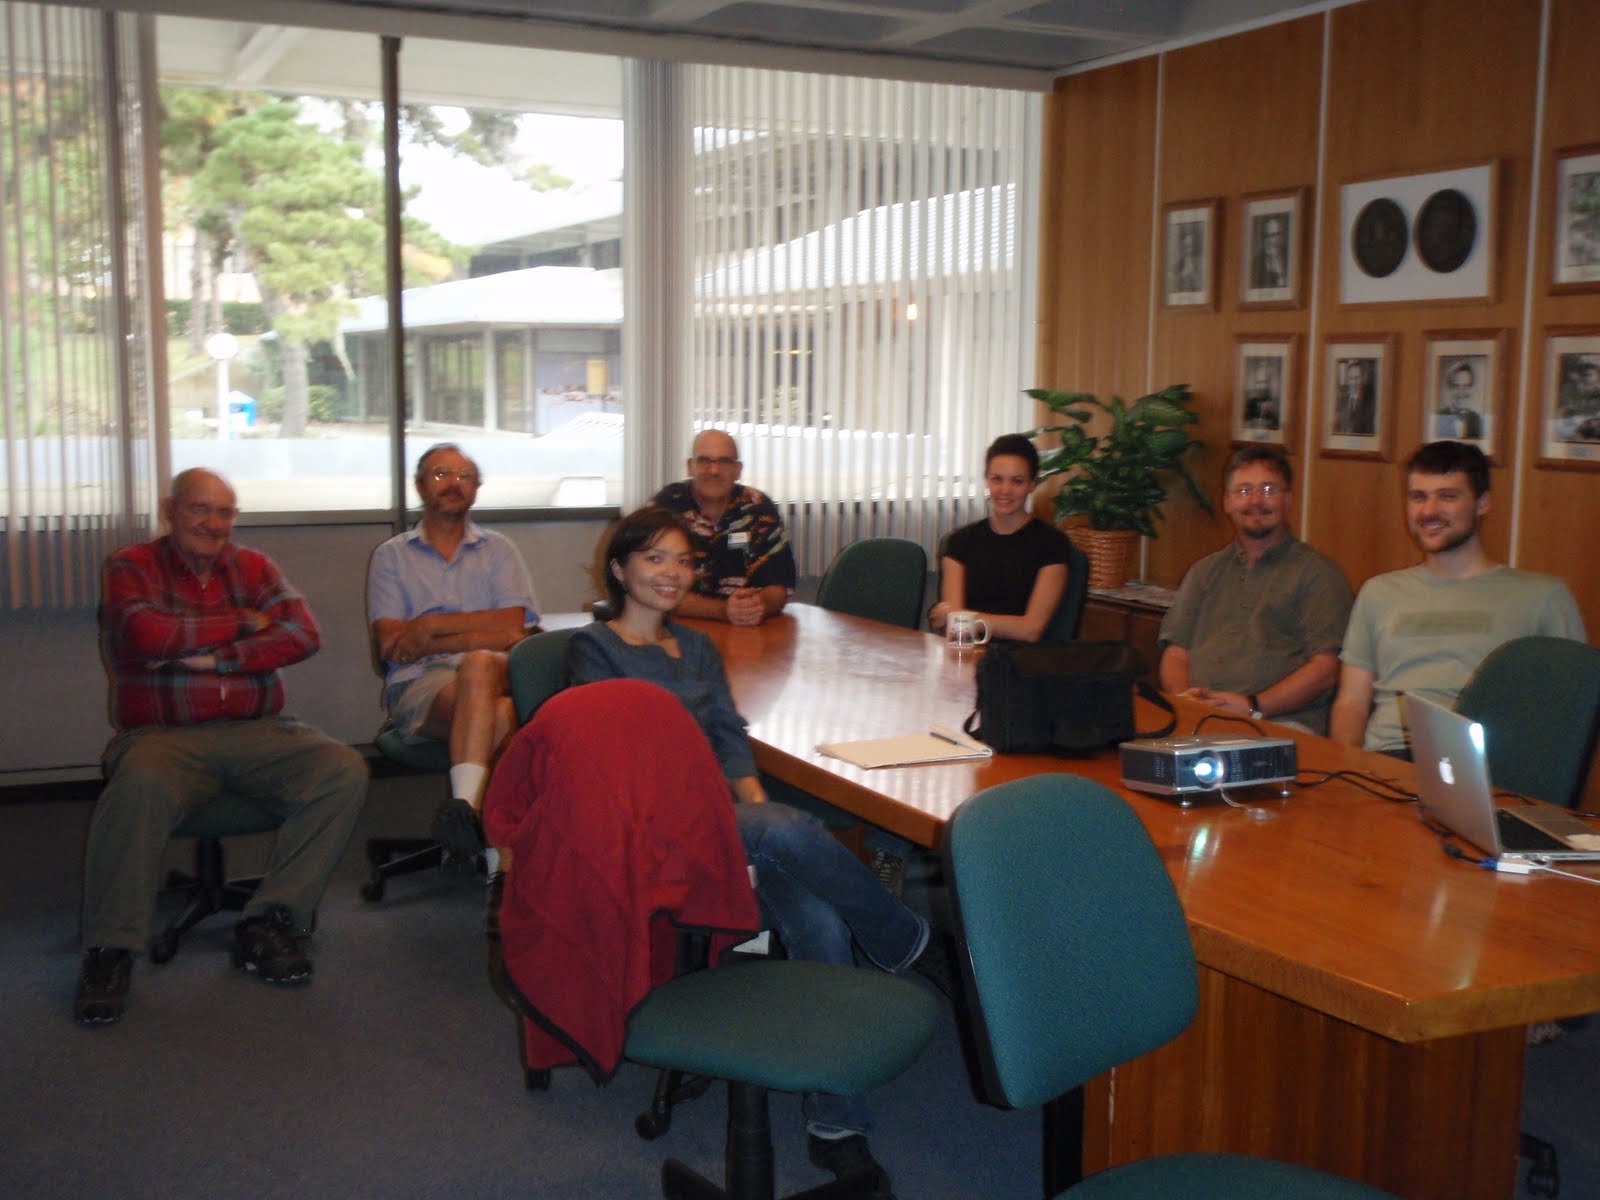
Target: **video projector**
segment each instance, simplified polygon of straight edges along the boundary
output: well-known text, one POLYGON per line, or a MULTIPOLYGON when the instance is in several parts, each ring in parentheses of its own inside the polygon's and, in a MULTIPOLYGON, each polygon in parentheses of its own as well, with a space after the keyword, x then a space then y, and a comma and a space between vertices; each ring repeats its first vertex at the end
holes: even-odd
POLYGON ((1196 795, 1218 789, 1292 781, 1297 773, 1296 744, 1290 739, 1225 734, 1135 740, 1120 744, 1123 784, 1134 789, 1177 798, 1182 805, 1192 804, 1196 795))

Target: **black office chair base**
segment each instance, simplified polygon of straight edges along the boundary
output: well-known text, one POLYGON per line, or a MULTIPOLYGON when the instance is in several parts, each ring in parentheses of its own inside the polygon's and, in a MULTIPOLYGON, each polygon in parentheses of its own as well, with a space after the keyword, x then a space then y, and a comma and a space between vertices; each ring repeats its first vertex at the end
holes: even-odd
POLYGON ((1560 1177, 1556 1149, 1551 1143, 1532 1135, 1522 1132, 1519 1139, 1519 1156, 1530 1160, 1526 1183, 1528 1192, 1534 1196, 1554 1198, 1558 1195, 1560 1188, 1560 1177))
POLYGON ((152 939, 149 951, 151 962, 158 964, 166 963, 176 954, 181 937, 201 921, 219 912, 242 912, 260 884, 259 876, 226 880, 222 841, 217 838, 197 838, 195 849, 195 872, 193 876, 177 871, 171 872, 168 879, 168 889, 185 888, 189 893, 189 900, 183 911, 152 939))
POLYGON ((404 838, 379 837, 367 839, 366 854, 370 869, 368 881, 360 886, 360 896, 373 904, 383 899, 388 879, 436 868, 445 871, 457 870, 465 874, 481 874, 484 870, 484 861, 481 853, 468 860, 452 854, 432 838, 404 838))
POLYGON ((642 1140, 654 1140, 670 1130, 673 1109, 676 1105, 690 1102, 702 1096, 714 1080, 709 1076, 691 1075, 686 1078, 683 1072, 669 1069, 660 1072, 650 1109, 636 1117, 635 1130, 642 1140))
MULTIPOLYGON (((729 1081, 728 1132, 725 1158, 726 1186, 719 1186, 677 1159, 669 1159, 662 1166, 662 1193, 666 1200, 774 1200, 774 1167, 767 1089, 755 1085, 729 1081)), ((783 1200, 870 1200, 876 1193, 878 1179, 874 1174, 839 1178, 798 1193, 792 1193, 783 1200)))

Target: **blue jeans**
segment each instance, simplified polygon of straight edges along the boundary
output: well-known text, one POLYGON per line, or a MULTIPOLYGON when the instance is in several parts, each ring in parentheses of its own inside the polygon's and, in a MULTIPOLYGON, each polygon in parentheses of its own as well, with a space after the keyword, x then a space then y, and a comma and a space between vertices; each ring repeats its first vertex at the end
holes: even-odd
MULTIPOLYGON (((852 965, 852 940, 874 964, 895 973, 906 971, 923 951, 930 933, 926 921, 894 898, 860 860, 835 839, 815 817, 780 803, 736 804, 736 821, 748 860, 756 868, 756 889, 764 920, 777 931, 791 959, 852 965)), ((809 1131, 825 1136, 868 1130, 872 1121, 862 1098, 808 1093, 802 1103, 809 1131)))

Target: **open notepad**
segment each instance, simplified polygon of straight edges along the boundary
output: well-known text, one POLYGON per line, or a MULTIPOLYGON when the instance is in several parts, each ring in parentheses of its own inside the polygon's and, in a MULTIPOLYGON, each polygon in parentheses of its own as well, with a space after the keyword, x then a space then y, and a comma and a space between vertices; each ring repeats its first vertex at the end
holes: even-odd
POLYGON ((925 734, 823 744, 817 746, 818 751, 864 768, 873 768, 989 758, 993 752, 989 747, 958 731, 935 725, 925 734))

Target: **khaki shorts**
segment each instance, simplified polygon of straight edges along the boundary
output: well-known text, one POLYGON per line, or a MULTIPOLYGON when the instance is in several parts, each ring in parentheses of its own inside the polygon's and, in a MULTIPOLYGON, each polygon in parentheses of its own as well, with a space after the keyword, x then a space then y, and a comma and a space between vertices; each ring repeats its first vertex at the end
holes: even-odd
POLYGON ((417 732, 428 716, 440 691, 456 679, 457 667, 453 664, 427 665, 422 675, 388 689, 384 698, 389 712, 389 724, 409 742, 419 743, 431 740, 417 732))

